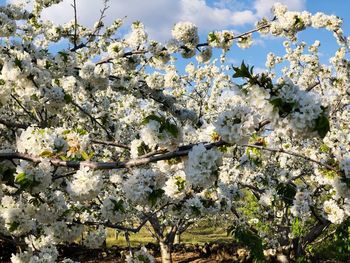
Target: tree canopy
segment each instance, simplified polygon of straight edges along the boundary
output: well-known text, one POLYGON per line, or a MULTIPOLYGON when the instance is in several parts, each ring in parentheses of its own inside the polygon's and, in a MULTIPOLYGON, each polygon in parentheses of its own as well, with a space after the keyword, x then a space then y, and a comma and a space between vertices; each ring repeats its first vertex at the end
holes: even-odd
MULTIPOLYGON (((29 11, 18 5, 0 6, 0 142, 0 239, 16 244, 17 253, 12 255, 11 262, 56 262, 60 257, 56 246, 74 244, 83 234, 82 244, 89 248, 102 247, 105 241, 107 227, 127 232, 137 232, 146 224, 150 224, 153 234, 160 244, 163 262, 171 262, 171 251, 175 236, 201 217, 231 214, 233 223, 229 231, 240 242, 248 246, 256 260, 264 258, 263 250, 283 248, 292 252, 287 256, 295 259, 305 255, 307 246, 326 236, 335 229, 348 223, 350 212, 350 150, 349 137, 350 65, 347 57, 350 41, 343 33, 341 19, 331 14, 288 11, 284 5, 278 3, 273 6, 274 18, 262 18, 252 30, 238 35, 228 30, 209 32, 206 39, 200 39, 196 25, 184 21, 174 24, 170 41, 163 43, 150 40, 141 21, 134 22, 129 33, 119 38, 116 34, 124 22, 119 18, 108 26, 102 21, 109 5, 106 0, 99 19, 92 28, 82 27, 77 19, 76 0, 72 1, 75 15, 70 23, 59 26, 41 18, 42 10, 61 0, 35 0, 33 9, 29 11), (238 66, 227 63, 227 52, 234 44, 246 49, 252 46, 254 33, 284 38, 285 55, 268 54, 265 72, 256 73, 253 66, 242 61, 238 66), (339 48, 326 65, 320 62, 319 41, 309 44, 298 39, 298 32, 309 28, 325 29, 333 33, 339 48), (186 64, 184 72, 176 67, 175 59, 183 59, 186 64), (62 41, 66 44, 57 52, 49 47, 62 41), (214 48, 222 51, 220 58, 211 56, 214 48)), ((153 257, 143 249, 127 257, 128 262, 153 262, 153 257)))

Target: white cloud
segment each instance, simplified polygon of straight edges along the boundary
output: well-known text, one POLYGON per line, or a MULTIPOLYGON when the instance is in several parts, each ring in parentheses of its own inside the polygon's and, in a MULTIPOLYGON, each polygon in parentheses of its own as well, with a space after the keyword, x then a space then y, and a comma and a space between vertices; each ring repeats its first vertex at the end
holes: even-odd
POLYGON ((233 25, 239 25, 250 24, 254 23, 257 19, 257 18, 251 10, 243 10, 245 11, 240 11, 233 13, 232 20, 233 18, 233 25))
POLYGON ((256 11, 256 16, 259 17, 268 16, 270 13, 271 7, 272 7, 274 3, 279 2, 284 4, 287 5, 289 10, 298 11, 299 11, 305 8, 305 4, 306 0, 255 0, 254 7, 256 11))
MULTIPOLYGON (((255 0, 249 9, 246 4, 236 0, 217 0, 211 1, 211 6, 204 0, 110 0, 105 21, 106 25, 110 23, 115 19, 127 16, 125 20, 129 25, 132 21, 138 20, 142 21, 145 25, 150 37, 157 40, 164 41, 170 38, 171 29, 176 22, 181 21, 190 21, 196 24, 202 32, 207 33, 209 31, 235 27, 254 23, 257 19, 263 16, 269 16, 271 7, 278 0, 255 0)), ((80 23, 89 26, 98 20, 100 12, 103 4, 102 0, 77 0, 78 8, 78 18, 80 23)), ((72 0, 64 0, 63 3, 53 6, 45 10, 43 16, 48 19, 52 20, 56 23, 65 23, 69 21, 73 18, 73 10, 71 6, 72 0)), ((306 0, 279 0, 293 10, 299 10, 304 8, 306 0)), ((17 0, 9 0, 6 2, 13 2, 17 0)))

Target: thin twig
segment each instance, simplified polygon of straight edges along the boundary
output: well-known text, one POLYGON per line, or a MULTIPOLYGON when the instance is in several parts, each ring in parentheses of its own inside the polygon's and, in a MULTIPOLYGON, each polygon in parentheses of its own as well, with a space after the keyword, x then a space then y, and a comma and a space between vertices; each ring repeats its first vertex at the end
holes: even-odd
POLYGON ((320 85, 320 82, 317 82, 307 88, 306 91, 308 91, 308 92, 315 88, 316 86, 320 85))
MULTIPOLYGON (((271 26, 270 25, 269 23, 258 28, 253 29, 236 36, 232 37, 234 38, 228 39, 231 40, 238 39, 250 34, 266 28, 271 26)), ((144 54, 150 52, 147 50, 133 50, 135 51, 130 51, 125 53, 123 56, 124 57, 133 56, 131 55, 140 54, 144 54)), ((108 57, 106 58, 101 60, 96 63, 96 65, 107 63, 111 62, 113 59, 112 57, 108 57)), ((204 42, 204 43, 197 44, 196 47, 198 49, 200 47, 208 46, 209 44, 208 42, 204 42)), ((188 47, 184 46, 183 46, 180 48, 188 49, 188 47)), ((167 50, 165 47, 164 50, 167 50)))
POLYGON ((93 142, 92 143, 105 145, 109 146, 113 146, 121 148, 130 150, 130 146, 115 142, 111 141, 105 141, 94 139, 93 139, 89 141, 93 142))
POLYGON ((73 39, 74 44, 74 48, 78 47, 77 46, 77 29, 78 25, 77 18, 77 9, 76 0, 73 0, 73 4, 72 6, 74 10, 74 41, 73 39))
POLYGON ((109 222, 95 222, 87 221, 83 223, 78 221, 74 221, 74 223, 80 224, 93 226, 97 226, 102 225, 111 228, 129 232, 135 233, 139 232, 142 227, 147 223, 148 219, 149 218, 147 218, 143 220, 138 227, 134 228, 126 227, 118 224, 114 224, 109 222))
POLYGON ((29 117, 36 121, 40 123, 40 119, 39 121, 30 111, 26 109, 18 99, 19 98, 17 98, 12 94, 10 95, 23 110, 29 117))
MULTIPOLYGON (((233 38, 227 39, 229 40, 233 40, 241 38, 253 33, 269 27, 272 25, 269 23, 267 24, 266 24, 262 26, 245 32, 236 36, 231 37, 233 38)), ((210 44, 207 42, 199 44, 195 47, 199 48, 198 47, 208 46, 210 44)))
POLYGON ((246 147, 247 147, 259 149, 264 151, 268 151, 278 153, 282 153, 286 154, 300 158, 304 159, 311 162, 315 163, 330 170, 332 170, 336 172, 341 172, 335 168, 329 165, 321 162, 317 160, 311 158, 307 156, 305 156, 295 152, 285 150, 282 148, 276 149, 278 148, 270 148, 258 145, 248 144, 244 144, 239 146, 246 147))
POLYGON ((85 43, 80 43, 82 44, 73 47, 70 51, 73 52, 77 51, 77 50, 87 46, 94 38, 95 36, 99 34, 100 29, 103 27, 103 23, 102 21, 105 17, 105 13, 109 7, 107 4, 109 0, 104 0, 104 5, 103 9, 100 10, 100 16, 98 21, 97 22, 95 30, 91 33, 88 39, 85 43))
POLYGON ((29 124, 25 124, 13 122, 1 119, 0 120, 0 124, 2 124, 8 127, 9 128, 21 128, 25 129, 29 126, 30 126, 29 124))
POLYGON ((100 126, 107 134, 109 138, 113 138, 113 137, 106 127, 103 126, 105 125, 103 125, 95 118, 88 112, 82 107, 80 105, 73 101, 70 102, 82 112, 90 118, 92 122, 93 122, 100 126))
POLYGON ((137 158, 144 158, 154 156, 160 154, 166 153, 168 151, 164 150, 154 150, 156 151, 152 151, 143 155, 142 155, 137 158))

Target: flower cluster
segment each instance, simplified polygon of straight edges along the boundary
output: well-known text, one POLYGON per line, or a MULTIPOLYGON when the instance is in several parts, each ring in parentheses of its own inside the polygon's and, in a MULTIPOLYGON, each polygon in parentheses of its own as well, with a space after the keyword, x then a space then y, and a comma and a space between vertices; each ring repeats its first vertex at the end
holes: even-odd
POLYGON ((140 132, 140 136, 142 141, 148 146, 153 149, 158 146, 158 147, 168 149, 170 150, 176 148, 179 143, 181 139, 180 129, 173 123, 171 121, 164 118, 152 115, 148 118, 146 118, 146 122, 147 122, 140 132))
POLYGON ((337 203, 333 200, 327 200, 329 201, 325 201, 323 205, 323 208, 326 218, 330 221, 335 224, 339 224, 344 221, 345 215, 344 210, 339 207, 337 203))
POLYGON ((0 231, 10 235, 19 236, 26 234, 33 230, 34 226, 34 221, 31 217, 29 213, 28 208, 26 204, 22 202, 18 202, 10 196, 5 196, 1 199, 1 203, 0 210, 1 211, 0 218, 1 224, 0 231))
POLYGON ((62 128, 52 129, 44 128, 46 129, 41 129, 31 126, 24 130, 21 134, 17 141, 17 148, 19 152, 24 153, 45 157, 49 157, 57 155, 67 156, 65 157, 70 158, 74 158, 81 159, 86 153, 89 143, 89 137, 86 131, 82 130, 69 130, 62 128))
POLYGON ((84 245, 89 248, 95 249, 101 247, 102 243, 105 242, 106 238, 106 231, 104 227, 103 226, 99 226, 96 230, 92 230, 88 232, 88 233, 85 237, 84 241, 84 245))
POLYGON ((29 162, 25 161, 21 161, 19 166, 17 166, 15 179, 15 183, 19 185, 20 187, 25 188, 30 188, 30 192, 34 193, 38 193, 43 192, 49 187, 52 181, 52 176, 51 176, 53 169, 52 165, 49 161, 44 159, 36 166, 29 162))
POLYGON ((186 181, 190 184, 195 188, 199 187, 200 188, 206 188, 212 186, 218 178, 218 170, 221 163, 221 154, 217 151, 213 149, 207 150, 203 144, 198 145, 194 146, 188 155, 188 160, 185 169, 186 177, 186 181))
POLYGON ((124 206, 125 206, 123 200, 112 196, 108 196, 103 202, 103 205, 101 209, 101 213, 102 217, 103 218, 110 222, 115 223, 123 221, 126 217, 126 210, 124 206))
POLYGON ((82 166, 74 175, 72 179, 67 186, 67 190, 68 192, 74 200, 81 201, 91 200, 97 196, 100 192, 103 185, 103 180, 101 174, 101 172, 95 171, 86 166, 82 166))
POLYGON ((293 201, 293 205, 291 208, 291 212, 295 218, 296 217, 301 218, 301 219, 306 220, 309 218, 311 212, 310 209, 311 200, 310 193, 307 191, 298 191, 295 196, 294 200, 293 201))
POLYGON ((208 44, 213 47, 222 48, 223 50, 227 50, 232 46, 234 34, 230 31, 224 30, 225 31, 212 32, 208 34, 208 44))
POLYGON ((186 182, 186 175, 184 171, 180 170, 179 170, 167 180, 163 189, 165 191, 165 195, 166 195, 173 199, 178 200, 182 200, 186 195, 186 191, 188 191, 189 187, 186 182))
POLYGON ((12 35, 15 32, 17 28, 15 20, 9 19, 7 15, 3 13, 1 13, 0 16, 0 23, 2 26, 1 25, 0 36, 3 37, 8 37, 12 35))
MULTIPOLYGON (((349 85, 350 81, 348 54, 350 39, 345 37, 341 28, 341 19, 321 13, 295 12, 280 4, 273 5, 274 20, 262 18, 253 29, 239 35, 227 30, 212 31, 201 44, 197 26, 190 22, 176 23, 172 30, 172 39, 164 44, 150 40, 142 22, 134 22, 126 35, 117 32, 123 21, 119 19, 106 26, 102 16, 90 29, 73 20, 61 26, 42 18, 42 10, 62 0, 36 0, 30 13, 18 5, 0 6, 0 114, 0 239, 24 241, 17 245, 17 253, 12 256, 12 262, 53 262, 59 260, 57 246, 79 241, 88 248, 102 247, 106 238, 106 230, 102 225, 125 229, 137 222, 147 221, 160 241, 204 217, 217 214, 235 221, 234 225, 254 228, 251 235, 270 249, 289 243, 298 234, 301 249, 306 247, 307 231, 313 231, 315 224, 325 222, 340 225, 350 216, 350 143, 349 127, 350 109, 349 85), (253 74, 253 67, 229 65, 228 51, 235 42, 239 48, 249 48, 253 43, 253 34, 276 36, 286 39, 280 54, 269 52, 264 73, 253 74), (333 32, 339 48, 325 65, 320 57, 320 41, 315 41, 310 45, 297 40, 297 33, 308 28, 324 28, 333 32), (192 58, 186 64, 178 60, 182 58, 192 58)), ((130 262, 151 262, 155 261, 144 248, 126 260, 130 262)), ((323 227, 321 234, 327 237, 331 228, 323 227)))
POLYGON ((180 22, 176 24, 172 30, 172 35, 175 39, 179 41, 187 47, 193 49, 194 49, 199 42, 198 31, 197 26, 190 22, 180 22))
POLYGON ((229 110, 224 111, 218 116, 217 120, 214 124, 217 132, 221 137, 225 141, 231 143, 238 144, 245 143, 253 133, 257 125, 257 119, 256 117, 250 108, 244 105, 237 105, 229 110))
POLYGON ((166 179, 165 175, 159 171, 151 169, 135 169, 131 175, 127 179, 122 186, 125 193, 126 198, 135 204, 147 207, 147 205, 151 205, 157 203, 161 197, 163 192, 162 187, 164 186, 166 179))
POLYGON ((317 131, 317 127, 319 119, 324 113, 321 103, 318 101, 316 97, 309 93, 301 90, 298 86, 294 85, 292 81, 286 78, 282 83, 282 87, 278 90, 278 98, 271 98, 270 102, 278 109, 279 115, 280 117, 285 118, 278 124, 285 127, 286 126, 292 130, 297 134, 303 134, 307 136, 311 133, 317 131))
POLYGON ((141 47, 147 40, 147 34, 144 29, 144 25, 140 22, 134 22, 132 25, 132 31, 128 39, 126 40, 130 47, 137 48, 141 47))

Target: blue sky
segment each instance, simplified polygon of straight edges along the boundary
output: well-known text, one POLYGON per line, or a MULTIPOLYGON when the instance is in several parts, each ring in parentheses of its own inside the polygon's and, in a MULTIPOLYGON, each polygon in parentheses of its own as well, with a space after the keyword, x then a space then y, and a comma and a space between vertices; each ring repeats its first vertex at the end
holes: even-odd
MULTIPOLYGON (((141 20, 145 25, 151 38, 164 42, 170 37, 170 31, 174 23, 178 21, 191 21, 198 25, 202 41, 205 41, 206 35, 211 30, 231 29, 237 32, 243 32, 254 27, 254 22, 262 16, 271 16, 270 9, 275 0, 193 0, 110 0, 106 18, 106 22, 110 23, 113 19, 128 16, 125 20, 126 24, 130 24, 133 20, 141 20)), ((350 35, 350 1, 338 0, 280 0, 292 10, 306 10, 312 13, 321 12, 328 14, 333 14, 343 18, 345 35, 350 35)), ((255 35, 256 43, 250 49, 242 50, 234 46, 229 55, 229 61, 237 65, 243 60, 259 68, 263 68, 267 53, 273 51, 278 54, 283 54, 282 39, 261 38, 255 35)), ((317 39, 321 41, 321 59, 325 64, 337 48, 331 32, 324 30, 308 30, 299 34, 299 39, 311 44, 317 39)), ((98 19, 99 11, 102 6, 102 0, 78 0, 78 17, 81 24, 91 25, 98 19)), ((72 9, 70 5, 73 0, 64 0, 64 2, 47 10, 43 16, 50 19, 57 23, 64 23, 72 19, 72 9)), ((5 4, 5 0, 0 0, 1 5, 5 4)), ((8 3, 18 0, 7 0, 8 3)))

